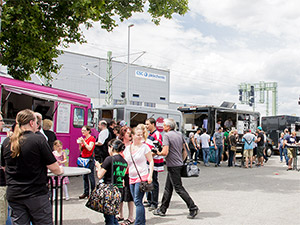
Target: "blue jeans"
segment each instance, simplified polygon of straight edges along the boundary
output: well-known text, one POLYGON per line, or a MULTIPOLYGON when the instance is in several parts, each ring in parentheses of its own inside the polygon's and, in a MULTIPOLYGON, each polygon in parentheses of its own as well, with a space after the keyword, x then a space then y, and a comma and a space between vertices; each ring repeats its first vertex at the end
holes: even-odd
POLYGON ((287 147, 283 148, 283 151, 284 157, 286 161, 286 165, 288 165, 289 158, 287 154, 287 148, 285 148, 287 147))
POLYGON ((130 187, 131 193, 133 197, 136 208, 136 216, 135 225, 144 225, 146 224, 145 213, 145 209, 143 203, 143 198, 145 193, 140 191, 139 189, 140 183, 136 183, 134 184, 130 184, 130 187))
POLYGON ((12 225, 10 214, 10 210, 11 210, 9 206, 8 207, 8 216, 6 221, 6 225, 12 225))
POLYGON ((231 150, 231 146, 229 146, 229 153, 228 166, 231 167, 233 166, 233 160, 235 151, 233 151, 231 150))
POLYGON ((217 147, 217 149, 215 149, 215 153, 216 165, 220 165, 220 162, 223 151, 223 145, 216 145, 217 147))
POLYGON ((91 191, 92 192, 95 188, 95 184, 94 169, 95 163, 93 159, 89 164, 89 168, 91 171, 91 173, 83 175, 84 185, 84 194, 89 195, 91 191), (89 182, 91 185, 91 189, 89 189, 89 182))
POLYGON ((208 164, 209 156, 209 148, 202 148, 203 156, 203 160, 204 164, 208 164))
POLYGON ((105 224, 108 225, 117 225, 119 224, 117 219, 116 219, 115 215, 111 215, 103 214, 105 219, 105 224))
POLYGON ((149 203, 156 208, 158 207, 159 190, 158 173, 158 171, 153 171, 152 182, 154 186, 154 190, 152 191, 147 193, 147 199, 148 203, 149 203))
POLYGON ((282 146, 279 147, 280 160, 282 163, 283 159, 283 150, 282 146))

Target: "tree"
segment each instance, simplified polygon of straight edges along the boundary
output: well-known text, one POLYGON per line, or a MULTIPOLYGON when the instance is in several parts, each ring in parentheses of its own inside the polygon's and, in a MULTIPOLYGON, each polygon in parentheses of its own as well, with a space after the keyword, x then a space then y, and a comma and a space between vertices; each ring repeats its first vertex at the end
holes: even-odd
POLYGON ((147 9, 148 13, 152 16, 152 21, 158 25, 162 17, 170 19, 175 12, 181 15, 186 13, 188 9, 188 0, 82 0, 6 0, 2 7, 2 28, 0 36, 0 49, 1 55, 0 62, 8 67, 8 73, 16 79, 25 80, 30 79, 30 74, 35 73, 48 79, 52 79, 51 73, 57 73, 60 67, 57 63, 56 59, 62 52, 57 48, 60 46, 67 47, 71 43, 81 43, 85 42, 83 34, 79 25, 83 25, 87 28, 91 28, 94 22, 99 22, 104 30, 111 31, 118 25, 116 21, 118 20, 122 22, 131 17, 134 12, 142 12, 147 9))

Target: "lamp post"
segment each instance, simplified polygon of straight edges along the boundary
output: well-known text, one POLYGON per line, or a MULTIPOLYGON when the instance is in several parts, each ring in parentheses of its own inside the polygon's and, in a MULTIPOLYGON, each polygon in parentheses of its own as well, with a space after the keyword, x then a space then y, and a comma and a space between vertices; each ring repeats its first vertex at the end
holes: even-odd
POLYGON ((130 105, 129 104, 129 100, 130 102, 129 95, 129 72, 130 56, 130 28, 134 26, 134 24, 130 24, 129 26, 128 24, 128 52, 127 67, 127 84, 126 99, 127 99, 126 104, 130 105))

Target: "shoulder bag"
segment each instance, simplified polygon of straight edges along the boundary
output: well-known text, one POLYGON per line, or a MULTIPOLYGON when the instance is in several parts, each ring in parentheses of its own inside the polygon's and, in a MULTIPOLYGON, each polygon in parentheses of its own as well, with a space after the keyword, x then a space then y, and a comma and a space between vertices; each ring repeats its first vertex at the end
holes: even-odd
POLYGON ((153 190, 154 190, 154 188, 153 183, 150 183, 150 184, 146 181, 142 181, 142 179, 136 165, 132 155, 131 148, 131 144, 130 146, 130 154, 131 158, 136 170, 141 181, 139 188, 140 191, 143 192, 149 192, 153 190))
POLYGON ((110 184, 100 183, 97 186, 92 192, 85 206, 97 212, 99 212, 108 215, 115 215, 119 214, 121 199, 121 194, 118 187, 114 186, 113 183, 114 174, 113 165, 113 156, 112 159, 111 180, 112 181, 110 184))
POLYGON ((231 135, 229 138, 230 150, 233 151, 237 151, 237 147, 233 145, 232 144, 231 139, 230 141, 231 135))
POLYGON ((89 168, 89 164, 93 159, 89 157, 89 158, 78 157, 77 159, 77 163, 78 167, 80 167, 89 168))

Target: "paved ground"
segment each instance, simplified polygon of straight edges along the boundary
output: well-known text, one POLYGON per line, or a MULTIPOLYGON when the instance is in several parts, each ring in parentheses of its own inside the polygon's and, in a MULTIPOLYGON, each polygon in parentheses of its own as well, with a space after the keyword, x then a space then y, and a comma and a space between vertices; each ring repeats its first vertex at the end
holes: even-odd
MULTIPOLYGON (((199 177, 195 178, 183 178, 183 182, 185 187, 201 210, 199 214, 193 221, 186 218, 188 211, 185 204, 175 192, 173 195, 171 205, 166 217, 156 217, 146 210, 147 224, 172 225, 182 224, 186 225, 193 224, 211 224, 216 225, 220 224, 241 225, 262 225, 281 225, 300 224, 300 172, 294 171, 286 171, 286 167, 279 160, 278 156, 272 156, 266 165, 261 168, 246 169, 237 167, 233 168, 229 168, 223 163, 220 168, 210 167, 203 167, 203 164, 200 165, 201 173, 199 177)), ((87 225, 94 224, 104 224, 103 215, 92 211, 85 207, 86 200, 79 200, 78 197, 82 192, 83 188, 83 182, 81 177, 70 178, 69 190, 71 201, 64 201, 64 224, 70 225, 83 224, 87 225)), ((160 193, 162 194, 164 186, 166 173, 160 174, 160 193)))

